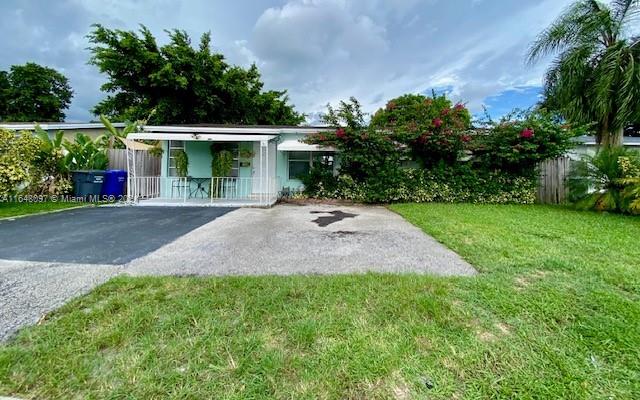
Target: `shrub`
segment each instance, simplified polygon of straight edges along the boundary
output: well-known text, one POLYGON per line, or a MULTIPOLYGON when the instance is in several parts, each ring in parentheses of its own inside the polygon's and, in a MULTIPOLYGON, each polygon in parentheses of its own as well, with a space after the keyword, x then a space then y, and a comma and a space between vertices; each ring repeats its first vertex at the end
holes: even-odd
POLYGON ((635 213, 640 213, 640 190, 638 186, 640 182, 640 153, 619 147, 603 148, 594 156, 584 156, 581 160, 574 163, 569 176, 568 184, 570 192, 570 201, 574 202, 578 209, 591 209, 601 211, 609 211, 635 213))
POLYGON ((34 194, 50 194, 55 195, 66 194, 72 190, 72 183, 69 177, 69 172, 65 164, 63 149, 62 145, 64 132, 59 130, 52 139, 47 132, 41 129, 37 124, 34 130, 39 141, 39 150, 36 158, 34 162, 39 178, 33 182, 28 191, 34 194))
POLYGON ((385 108, 378 110, 373 116, 371 122, 371 128, 389 133, 395 140, 407 146, 414 158, 421 161, 424 166, 428 167, 444 162, 450 165, 458 160, 464 149, 464 145, 471 138, 468 134, 471 118, 469 112, 463 104, 454 104, 443 95, 437 96, 434 92, 431 98, 423 95, 408 94, 389 101, 385 108))
POLYGON ((16 133, 8 130, 0 129, 0 196, 5 196, 14 194, 28 186, 33 181, 36 174, 36 169, 33 164, 37 156, 39 145, 38 139, 28 132, 16 133))
MULTIPOLYGON (((308 143, 321 145, 334 148, 340 152, 340 166, 338 172, 340 176, 346 176, 356 184, 364 184, 372 188, 378 188, 381 194, 384 188, 396 185, 400 180, 400 157, 399 144, 387 133, 364 126, 364 115, 357 100, 353 98, 348 102, 341 102, 337 110, 330 107, 328 113, 324 118, 326 122, 335 127, 335 131, 321 132, 310 135, 304 140, 308 143)), ((371 197, 383 201, 383 196, 375 196, 375 190, 370 190, 371 197)), ((326 189, 331 181, 326 176, 324 181, 320 182, 326 189)), ((313 181, 317 176, 308 179, 313 186, 313 181)))
POLYGON ((554 118, 554 116, 544 111, 538 110, 534 111, 517 111, 503 118, 500 122, 496 123, 489 121, 485 133, 475 135, 470 147, 477 161, 481 163, 481 168, 498 169, 512 173, 520 173, 529 174, 540 161, 561 156, 574 145, 571 139, 576 136, 585 132, 584 127, 573 127, 567 124, 562 124, 554 118))
POLYGON ((454 167, 447 166, 443 163, 429 170, 421 169, 406 169, 401 171, 398 179, 394 185, 382 187, 377 185, 372 185, 368 182, 356 182, 350 175, 340 175, 307 188, 307 194, 314 197, 323 198, 338 198, 368 203, 391 202, 436 202, 507 203, 530 204, 535 201, 536 180, 531 177, 517 176, 502 173, 498 171, 492 172, 474 169, 469 163, 462 163, 454 167))

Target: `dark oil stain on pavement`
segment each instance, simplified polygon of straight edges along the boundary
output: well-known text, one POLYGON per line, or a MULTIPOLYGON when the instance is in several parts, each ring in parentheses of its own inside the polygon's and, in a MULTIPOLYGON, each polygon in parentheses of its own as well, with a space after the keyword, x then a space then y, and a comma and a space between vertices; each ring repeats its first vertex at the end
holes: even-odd
POLYGON ((332 214, 329 216, 321 216, 312 221, 321 227, 325 227, 333 223, 338 222, 346 218, 355 218, 358 214, 347 213, 339 210, 333 211, 311 211, 312 214, 332 214))

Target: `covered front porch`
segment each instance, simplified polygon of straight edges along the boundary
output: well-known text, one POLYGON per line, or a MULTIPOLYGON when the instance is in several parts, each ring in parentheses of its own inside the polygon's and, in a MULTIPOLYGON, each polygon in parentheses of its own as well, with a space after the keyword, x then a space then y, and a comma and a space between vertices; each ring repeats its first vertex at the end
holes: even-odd
POLYGON ((134 145, 128 146, 129 174, 127 194, 130 203, 142 206, 206 206, 231 207, 248 206, 263 207, 273 205, 278 199, 281 187, 276 176, 276 136, 265 132, 238 132, 236 128, 212 127, 189 127, 173 126, 169 127, 145 127, 144 132, 130 134, 127 139, 136 140, 159 140, 163 150, 161 176, 139 176, 136 172, 136 151, 134 145))

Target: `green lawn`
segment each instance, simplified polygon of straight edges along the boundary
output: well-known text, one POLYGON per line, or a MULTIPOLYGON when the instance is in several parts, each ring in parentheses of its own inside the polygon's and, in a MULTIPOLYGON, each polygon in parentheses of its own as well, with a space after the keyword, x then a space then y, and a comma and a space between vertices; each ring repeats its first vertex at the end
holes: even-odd
POLYGON ((83 205, 82 203, 74 202, 0 202, 0 218, 20 216, 37 213, 59 210, 83 205))
POLYGON ((34 398, 183 399, 215 398, 220 399, 377 399, 594 398, 629 399, 640 398, 640 218, 581 212, 542 206, 427 205, 396 205, 391 207, 472 262, 482 274, 469 278, 441 278, 411 275, 376 275, 320 277, 118 278, 53 313, 43 325, 25 330, 10 344, 0 348, 0 393, 34 398))

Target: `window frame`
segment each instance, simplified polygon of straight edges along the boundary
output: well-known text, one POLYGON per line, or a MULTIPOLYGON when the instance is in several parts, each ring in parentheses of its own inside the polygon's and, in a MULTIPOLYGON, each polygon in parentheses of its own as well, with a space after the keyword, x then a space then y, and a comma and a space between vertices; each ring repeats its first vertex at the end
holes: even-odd
POLYGON ((177 170, 174 161, 174 166, 172 166, 172 160, 176 159, 172 154, 172 150, 181 150, 186 152, 186 141, 182 140, 168 140, 168 154, 167 173, 169 177, 178 177, 177 170), (181 146, 176 146, 173 144, 177 142, 181 142, 181 146))
POLYGON ((309 169, 313 168, 314 162, 314 156, 329 156, 333 157, 331 161, 331 167, 333 171, 335 160, 335 152, 301 151, 288 151, 287 154, 287 174, 288 180, 300 180, 299 178, 291 176, 291 170, 290 166, 292 161, 295 162, 306 162, 309 168, 309 169), (291 158, 292 153, 308 153, 308 156, 304 158, 291 158))

